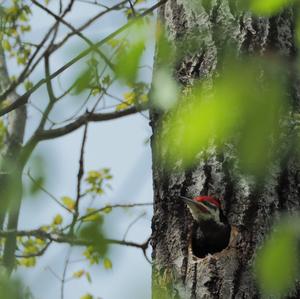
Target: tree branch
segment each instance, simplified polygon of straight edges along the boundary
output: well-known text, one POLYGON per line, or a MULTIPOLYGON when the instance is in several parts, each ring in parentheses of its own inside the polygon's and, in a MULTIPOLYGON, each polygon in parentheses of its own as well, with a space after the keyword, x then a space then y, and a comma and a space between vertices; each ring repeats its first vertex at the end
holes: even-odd
MULTIPOLYGON (((94 47, 94 43, 90 40, 74 27, 69 23, 67 22, 62 18, 54 13, 46 7, 42 5, 35 0, 31 0, 32 4, 33 3, 41 9, 45 11, 59 22, 60 22, 69 28, 73 33, 77 35, 87 43, 90 47, 94 47)), ((106 63, 112 70, 114 70, 114 66, 111 62, 99 49, 100 48, 96 48, 95 50, 99 55, 106 63)))
MULTIPOLYGON (((148 9, 140 15, 130 20, 124 25, 103 39, 83 51, 68 62, 52 74, 47 78, 41 79, 38 83, 25 93, 17 100, 12 104, 5 107, 0 110, 0 116, 4 115, 13 110, 27 103, 29 96, 33 93, 40 87, 48 81, 53 79, 62 73, 84 57, 104 44, 108 41, 121 33, 127 29, 139 20, 145 16, 153 12, 153 11, 167 2, 167 0, 162 0, 157 3, 148 9)), ((2 101, 7 97, 7 92, 3 92, 5 93, 0 96, 0 101, 2 101)))
MULTIPOLYGON (((0 237, 4 238, 8 238, 12 235, 17 236, 35 237, 41 239, 46 239, 52 242, 61 243, 66 243, 71 245, 84 246, 96 245, 97 241, 93 240, 80 239, 75 237, 70 236, 69 234, 55 233, 49 233, 44 231, 40 229, 34 230, 5 230, 7 231, 0 230, 0 237)), ((104 239, 109 244, 128 246, 138 248, 144 250, 148 249, 149 239, 142 243, 138 243, 130 241, 121 240, 113 239, 104 239)))
POLYGON ((63 127, 55 129, 49 130, 42 130, 36 134, 35 138, 39 141, 44 140, 56 138, 63 136, 79 128, 88 122, 96 122, 112 120, 122 117, 137 113, 138 112, 145 109, 139 109, 135 106, 125 110, 108 113, 93 113, 87 112, 81 116, 73 122, 63 127))

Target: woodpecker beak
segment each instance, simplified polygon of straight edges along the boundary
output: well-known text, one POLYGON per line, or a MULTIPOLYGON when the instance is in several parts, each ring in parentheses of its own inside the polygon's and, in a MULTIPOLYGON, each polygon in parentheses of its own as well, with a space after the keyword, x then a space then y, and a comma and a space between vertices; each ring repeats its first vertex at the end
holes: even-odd
POLYGON ((201 202, 198 202, 184 196, 181 196, 180 194, 179 198, 186 203, 191 210, 200 210, 201 212, 206 214, 210 212, 209 211, 205 205, 201 202))

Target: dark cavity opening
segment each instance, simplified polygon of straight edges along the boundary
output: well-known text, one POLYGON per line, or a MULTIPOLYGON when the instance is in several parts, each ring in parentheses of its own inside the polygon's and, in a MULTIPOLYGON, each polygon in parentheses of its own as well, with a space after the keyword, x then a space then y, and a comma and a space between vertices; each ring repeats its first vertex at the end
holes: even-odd
POLYGON ((192 230, 191 239, 191 245, 192 251, 195 256, 199 258, 203 258, 209 254, 213 254, 221 251, 227 247, 229 243, 230 237, 231 229, 230 225, 224 224, 218 224, 211 220, 207 220, 200 223, 194 223, 192 230))

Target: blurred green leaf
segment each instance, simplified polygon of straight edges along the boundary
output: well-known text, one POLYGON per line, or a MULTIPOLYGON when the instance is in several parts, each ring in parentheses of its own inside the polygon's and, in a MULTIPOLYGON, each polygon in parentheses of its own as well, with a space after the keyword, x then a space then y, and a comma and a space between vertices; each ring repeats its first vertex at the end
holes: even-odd
POLYGON ((285 7, 296 1, 294 0, 251 0, 250 8, 256 13, 258 14, 269 15, 274 14, 278 12, 285 7))
POLYGON ((115 65, 116 65, 115 71, 118 78, 125 82, 126 84, 131 85, 136 81, 138 73, 140 63, 142 55, 145 49, 145 44, 147 40, 149 34, 149 30, 146 22, 141 21, 136 23, 130 30, 129 35, 128 33, 129 39, 128 44, 118 52, 115 65))
POLYGON ((102 217, 101 220, 96 222, 88 223, 83 226, 79 232, 79 234, 80 238, 88 241, 92 243, 93 244, 91 249, 90 252, 92 255, 92 250, 99 254, 99 257, 104 257, 107 252, 108 248, 108 244, 105 238, 104 233, 102 229, 102 217))
POLYGON ((92 208, 87 208, 86 215, 89 215, 87 216, 83 216, 84 218, 83 217, 83 222, 96 222, 100 220, 101 220, 101 216, 97 210, 98 209, 92 208))
POLYGON ((138 42, 140 43, 133 44, 129 46, 129 48, 120 53, 118 56, 116 64, 116 73, 119 78, 123 80, 127 83, 129 84, 133 84, 136 79, 138 71, 139 63, 145 47, 143 42, 138 42))
POLYGON ((81 278, 85 273, 86 272, 82 269, 80 270, 79 270, 75 272, 74 272, 72 276, 75 278, 81 278))
POLYGON ((11 279, 5 274, 3 269, 1 269, 3 273, 0 274, 0 293, 1 298, 14 299, 20 299, 29 298, 29 294, 25 294, 24 295, 23 288, 20 281, 15 279, 11 279))
POLYGON ((109 205, 105 206, 105 208, 103 210, 104 213, 108 214, 112 212, 112 207, 109 205))
POLYGON ((158 52, 157 59, 157 64, 161 67, 167 67, 172 65, 175 59, 175 50, 170 41, 168 40, 166 30, 164 25, 160 22, 157 23, 156 32, 156 40, 157 54, 158 52))
POLYGON ((108 270, 111 269, 112 269, 112 263, 110 259, 106 257, 105 257, 103 261, 104 268, 108 270))
POLYGON ((240 165, 245 172, 255 175, 262 175, 267 168, 268 164, 274 157, 281 130, 280 121, 286 114, 284 91, 284 82, 282 78, 280 64, 276 61, 263 62, 257 58, 244 63, 228 61, 226 71, 220 74, 212 90, 208 92, 204 81, 184 93, 178 103, 177 107, 168 114, 161 129, 159 142, 160 152, 168 151, 164 157, 171 166, 181 160, 183 168, 195 164, 197 155, 214 145, 219 149, 227 142, 235 142, 240 165))
POLYGON ((28 185, 26 185, 26 192, 29 196, 31 198, 34 196, 38 195, 41 190, 41 186, 42 188, 45 183, 46 175, 46 169, 44 157, 41 155, 36 155, 31 158, 30 162, 29 175, 28 185))
POLYGON ((91 276, 89 272, 85 272, 85 274, 86 278, 89 283, 93 283, 92 282, 91 276))
POLYGON ((85 90, 90 87, 90 84, 93 77, 93 71, 91 68, 87 68, 79 75, 74 84, 74 92, 75 94, 79 94, 83 92, 85 90))
POLYGON ((296 278, 299 277, 299 245, 300 221, 298 217, 294 218, 286 219, 277 225, 270 237, 265 243, 262 248, 258 253, 255 263, 255 270, 259 284, 263 292, 267 295, 282 296, 292 289, 296 278))
POLYGON ((74 200, 71 198, 67 196, 63 196, 61 199, 61 200, 64 205, 65 206, 70 210, 74 210, 75 208, 75 200, 74 200))

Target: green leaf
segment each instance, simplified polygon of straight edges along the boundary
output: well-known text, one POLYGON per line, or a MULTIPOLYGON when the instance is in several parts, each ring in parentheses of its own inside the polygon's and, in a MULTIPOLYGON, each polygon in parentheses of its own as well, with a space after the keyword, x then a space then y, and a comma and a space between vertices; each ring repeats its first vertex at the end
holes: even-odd
POLYGON ((85 213, 89 216, 84 217, 83 215, 83 221, 86 222, 97 222, 101 221, 101 214, 100 216, 99 212, 96 212, 97 210, 93 208, 87 208, 87 213, 85 213), (92 213, 94 214, 91 214, 92 213), (90 214, 92 215, 89 215, 90 214))
POLYGON ((106 257, 107 258, 104 258, 103 262, 104 268, 108 270, 108 269, 112 269, 112 263, 110 259, 106 257))
POLYGON ((94 222, 90 223, 87 223, 83 226, 79 232, 79 237, 90 242, 92 242, 93 246, 89 246, 88 248, 89 248, 88 252, 85 252, 85 255, 87 258, 93 255, 93 252, 97 253, 100 257, 102 257, 107 253, 108 249, 108 244, 105 238, 102 228, 102 222, 94 222))
POLYGON ((274 230, 270 237, 265 243, 262 248, 258 253, 255 263, 255 270, 259 284, 263 292, 267 295, 282 296, 292 289, 295 281, 299 276, 299 247, 297 246, 298 242, 300 222, 298 218, 291 218, 280 223, 274 230))
POLYGON ((33 83, 31 81, 27 80, 26 82, 25 80, 24 86, 26 91, 30 90, 33 86, 33 83))
POLYGON ((74 272, 72 276, 75 278, 77 278, 77 279, 82 277, 85 273, 86 272, 82 269, 80 270, 79 270, 75 272, 74 272))
POLYGON ((2 42, 2 46, 4 50, 9 51, 13 50, 12 49, 12 48, 8 40, 3 40, 2 42))
POLYGON ((111 213, 112 209, 113 208, 109 205, 107 205, 103 210, 103 212, 107 214, 111 213))
POLYGON ((44 185, 46 176, 45 171, 46 168, 45 165, 44 157, 41 155, 36 155, 31 158, 30 163, 30 173, 34 180, 30 180, 28 188, 29 187, 28 191, 31 197, 34 195, 38 195, 38 191, 39 193, 41 191, 41 187, 44 185))
POLYGON ((285 7, 293 3, 296 0, 251 0, 250 8, 256 13, 258 14, 269 15, 274 14, 278 12, 285 7))
POLYGON ((149 34, 149 26, 146 22, 140 21, 130 28, 129 37, 128 43, 125 48, 122 48, 118 53, 116 60, 116 64, 115 72, 119 79, 129 85, 132 85, 136 81, 138 73, 138 67, 139 67, 142 55, 145 49, 145 44, 149 34))
POLYGON ((27 258, 22 258, 18 261, 19 265, 21 265, 28 268, 33 267, 36 265, 36 258, 34 257, 31 257, 27 258))
POLYGON ((68 209, 73 210, 74 210, 75 206, 75 201, 71 198, 67 196, 63 196, 61 199, 62 202, 68 209))
POLYGON ((59 214, 58 214, 54 217, 53 222, 54 225, 58 225, 62 224, 63 220, 62 216, 59 214))
POLYGON ((78 95, 87 89, 91 87, 91 85, 90 84, 93 78, 93 72, 91 68, 89 67, 80 74, 76 80, 74 84, 74 93, 78 95))
POLYGON ((117 59, 116 66, 116 70, 115 70, 118 77, 120 79, 124 81, 128 84, 133 84, 136 79, 138 71, 138 67, 140 62, 141 57, 145 47, 143 42, 139 42, 139 43, 131 45, 130 47, 119 54, 117 59))
POLYGON ((158 158, 161 152, 167 152, 163 157, 165 163, 172 168, 175 164, 179 167, 179 160, 182 167, 189 167, 196 163, 199 154, 205 155, 205 151, 215 145, 216 150, 220 149, 228 142, 235 142, 240 166, 245 173, 257 176, 263 176, 268 168, 269 163, 275 158, 277 146, 280 139, 282 128, 279 121, 287 117, 286 100, 284 92, 285 88, 280 63, 275 61, 269 61, 265 62, 259 59, 252 59, 241 63, 233 60, 225 63, 227 67, 225 71, 219 74, 219 78, 215 82, 214 87, 210 93, 205 86, 210 83, 203 81, 194 84, 194 88, 189 87, 183 94, 176 107, 169 112, 160 130, 157 141, 158 158), (263 71, 263 76, 258 82, 257 78, 263 71))
POLYGON ((86 278, 89 283, 93 283, 92 282, 91 276, 89 272, 85 272, 85 274, 86 278))
MULTIPOLYGON (((10 278, 6 275, 4 273, 0 273, 0 290, 1 298, 13 299, 28 298, 23 292, 24 287, 21 284, 19 280, 14 279, 10 278)), ((3 271, 4 270, 0 271, 3 272, 3 271)))
POLYGON ((93 299, 94 298, 91 294, 88 294, 81 296, 80 299, 93 299))

